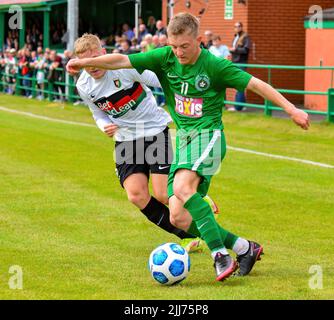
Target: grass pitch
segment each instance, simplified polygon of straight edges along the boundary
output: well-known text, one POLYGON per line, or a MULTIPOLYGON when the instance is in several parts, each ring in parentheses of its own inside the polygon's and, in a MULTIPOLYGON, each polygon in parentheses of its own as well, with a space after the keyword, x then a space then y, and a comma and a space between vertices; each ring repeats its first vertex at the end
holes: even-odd
MULTIPOLYGON (((96 128, 48 121, 0 111, 0 299, 211 299, 216 300, 239 299, 334 299, 333 249, 334 245, 334 170, 300 163, 229 150, 218 175, 214 179, 209 193, 221 207, 219 221, 224 227, 241 236, 258 241, 264 245, 265 255, 248 277, 230 279, 222 283, 216 282, 209 252, 191 255, 191 271, 187 279, 177 286, 164 287, 153 281, 147 268, 149 254, 158 245, 164 242, 178 240, 175 236, 167 234, 148 222, 140 212, 128 202, 114 172, 113 142, 96 128), (23 272, 22 289, 10 289, 9 285, 13 280, 12 266, 20 266, 23 272)), ((313 124, 308 132, 304 132, 288 120, 268 118, 258 115, 224 113, 227 141, 231 146, 315 161, 334 165, 334 126, 323 123, 313 124)), ((0 95, 0 106, 54 118, 94 124, 89 111, 83 107, 66 106, 0 95)))

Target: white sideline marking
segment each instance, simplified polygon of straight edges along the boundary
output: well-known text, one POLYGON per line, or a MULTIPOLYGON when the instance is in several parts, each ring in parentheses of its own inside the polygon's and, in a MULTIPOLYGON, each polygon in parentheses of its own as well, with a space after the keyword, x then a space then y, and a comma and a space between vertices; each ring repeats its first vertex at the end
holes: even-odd
MULTIPOLYGON (((308 160, 291 157, 260 152, 248 149, 240 148, 229 146, 226 147, 229 149, 235 151, 253 154, 277 159, 292 161, 298 162, 310 165, 326 168, 334 169, 334 165, 327 164, 308 160)), ((45 116, 37 115, 29 112, 25 112, 11 109, 0 106, 0 110, 3 111, 27 116, 44 120, 49 121, 61 123, 81 126, 90 127, 97 127, 94 125, 80 122, 70 121, 59 119, 57 119, 45 116)), ((175 137, 172 138, 175 139, 175 137)))
POLYGON ((19 114, 35 118, 49 121, 67 124, 82 126, 91 127, 96 127, 94 126, 96 125, 79 122, 65 120, 52 118, 50 117, 33 114, 34 113, 20 111, 7 108, 0 106, 0 110, 12 113, 19 114))
POLYGON ((318 162, 291 157, 284 156, 280 155, 271 154, 267 153, 259 152, 252 150, 240 148, 229 146, 227 146, 227 148, 232 150, 241 152, 254 154, 272 158, 280 159, 298 162, 315 166, 319 166, 321 167, 334 169, 334 166, 332 165, 322 163, 318 162))

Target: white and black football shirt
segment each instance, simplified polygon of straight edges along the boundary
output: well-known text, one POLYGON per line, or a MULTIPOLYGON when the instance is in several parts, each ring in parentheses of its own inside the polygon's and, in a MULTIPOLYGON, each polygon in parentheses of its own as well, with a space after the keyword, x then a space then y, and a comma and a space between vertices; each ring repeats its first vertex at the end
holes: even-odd
POLYGON ((115 136, 115 141, 128 141, 155 135, 163 131, 168 124, 172 121, 168 113, 163 109, 158 107, 152 92, 148 87, 161 87, 158 79, 154 73, 147 70, 140 74, 134 69, 120 69, 118 70, 108 70, 101 79, 94 79, 85 70, 81 74, 76 85, 80 96, 90 109, 98 127, 103 131, 105 125, 111 123, 115 124, 120 127, 115 136))

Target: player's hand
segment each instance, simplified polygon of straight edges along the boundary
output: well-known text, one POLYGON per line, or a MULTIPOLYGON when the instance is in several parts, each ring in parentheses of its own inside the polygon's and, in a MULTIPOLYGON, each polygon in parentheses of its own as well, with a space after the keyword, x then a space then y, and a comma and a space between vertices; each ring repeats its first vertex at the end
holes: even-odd
POLYGON ((66 66, 66 70, 69 74, 73 76, 78 74, 80 71, 81 67, 80 60, 78 58, 74 58, 74 59, 69 60, 66 66))
POLYGON ((308 129, 310 125, 309 120, 309 115, 305 112, 302 110, 295 108, 293 112, 290 115, 293 121, 299 126, 303 129, 306 130, 308 129))
POLYGON ((109 124, 104 126, 104 131, 109 137, 113 137, 118 129, 118 126, 114 124, 109 124))

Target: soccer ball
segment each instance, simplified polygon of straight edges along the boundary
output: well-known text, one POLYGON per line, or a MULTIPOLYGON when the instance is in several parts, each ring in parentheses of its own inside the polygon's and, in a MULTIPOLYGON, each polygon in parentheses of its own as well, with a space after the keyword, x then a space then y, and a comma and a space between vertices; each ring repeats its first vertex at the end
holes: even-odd
POLYGON ((155 280, 161 284, 166 285, 170 285, 175 284, 180 282, 186 278, 190 270, 190 259, 187 251, 182 247, 178 244, 174 243, 164 243, 152 251, 149 258, 149 268, 152 276, 155 280))

